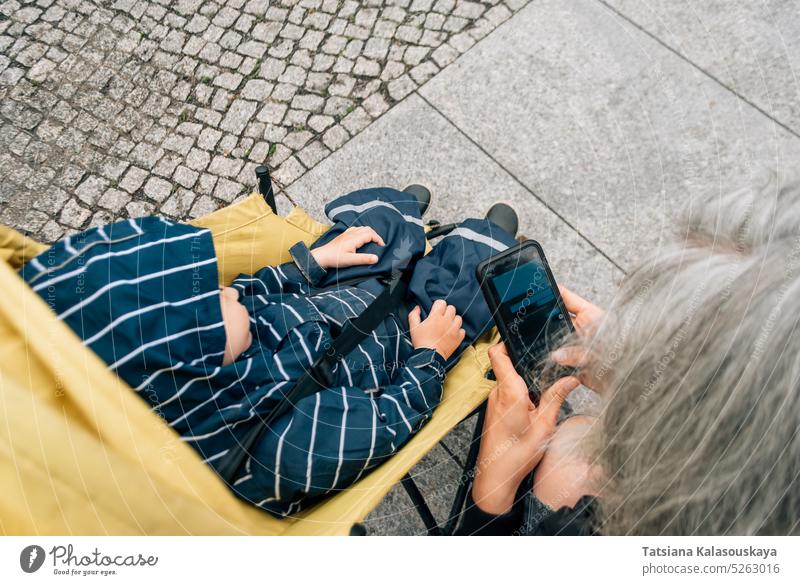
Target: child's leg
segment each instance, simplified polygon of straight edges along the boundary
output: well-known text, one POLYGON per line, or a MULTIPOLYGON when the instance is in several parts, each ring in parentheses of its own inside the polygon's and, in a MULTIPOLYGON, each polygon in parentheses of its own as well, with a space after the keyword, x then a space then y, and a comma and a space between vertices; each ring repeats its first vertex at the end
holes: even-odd
POLYGON ((467 219, 449 234, 443 237, 428 255, 416 264, 410 286, 410 292, 425 314, 435 300, 442 298, 457 308, 458 314, 462 316, 466 333, 464 347, 472 343, 492 325, 491 314, 482 294, 476 275, 476 267, 483 260, 506 249, 517 242, 512 236, 485 219, 467 219))
POLYGON ((289 248, 300 240, 310 244, 325 231, 326 226, 315 221, 298 208, 293 211, 286 218, 270 213, 262 197, 254 194, 245 200, 225 207, 215 212, 189 222, 193 225, 210 229, 218 262, 218 272, 221 284, 230 285, 239 274, 254 274, 265 266, 276 266, 291 260, 289 248))

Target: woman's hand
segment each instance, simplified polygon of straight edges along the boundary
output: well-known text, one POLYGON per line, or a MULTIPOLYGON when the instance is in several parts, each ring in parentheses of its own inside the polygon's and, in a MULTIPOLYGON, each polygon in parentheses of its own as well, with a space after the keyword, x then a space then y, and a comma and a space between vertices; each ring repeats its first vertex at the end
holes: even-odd
POLYGON ((359 253, 355 251, 368 243, 373 242, 381 246, 385 245, 384 241, 376 231, 369 227, 350 227, 331 241, 321 247, 311 250, 311 254, 317 263, 323 268, 343 268, 356 265, 366 265, 378 263, 378 256, 374 254, 359 253))
POLYGON ((489 349, 489 355, 498 383, 489 396, 481 443, 477 472, 473 488, 473 498, 482 510, 494 514, 507 513, 512 507, 515 495, 521 483, 534 469, 546 451, 548 441, 555 430, 560 408, 569 393, 580 384, 578 379, 570 376, 560 379, 544 392, 537 408, 529 399, 527 385, 514 368, 505 346, 501 343, 489 349))
POLYGON ((408 315, 411 342, 415 349, 424 348, 435 349, 446 361, 451 356, 465 338, 465 331, 462 327, 462 318, 456 314, 455 307, 447 304, 444 300, 438 299, 433 303, 427 319, 420 321, 421 310, 419 306, 415 307, 408 315))
POLYGON ((572 320, 576 329, 579 334, 586 332, 592 323, 603 317, 605 313, 604 310, 585 299, 563 286, 559 285, 559 290, 568 312, 573 315, 572 320))
MULTIPOLYGON (((558 286, 568 312, 573 315, 572 319, 578 335, 587 334, 593 323, 602 318, 605 314, 604 310, 562 286, 558 286)), ((578 346, 567 346, 554 351, 550 357, 554 362, 562 366, 576 369, 579 373, 578 377, 584 386, 599 391, 599 383, 584 370, 588 363, 588 353, 585 348, 578 346)))

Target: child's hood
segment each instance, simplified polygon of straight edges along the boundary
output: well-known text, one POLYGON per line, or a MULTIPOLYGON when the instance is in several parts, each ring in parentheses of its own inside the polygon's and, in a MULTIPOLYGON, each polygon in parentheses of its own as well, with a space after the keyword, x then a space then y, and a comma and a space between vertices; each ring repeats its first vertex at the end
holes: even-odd
POLYGON ((47 303, 58 317, 73 329, 84 342, 133 388, 145 390, 150 373, 166 369, 174 380, 175 372, 188 367, 214 368, 222 364, 225 336, 220 306, 217 266, 212 237, 208 230, 155 217, 120 221, 66 237, 24 266, 20 274, 47 303))

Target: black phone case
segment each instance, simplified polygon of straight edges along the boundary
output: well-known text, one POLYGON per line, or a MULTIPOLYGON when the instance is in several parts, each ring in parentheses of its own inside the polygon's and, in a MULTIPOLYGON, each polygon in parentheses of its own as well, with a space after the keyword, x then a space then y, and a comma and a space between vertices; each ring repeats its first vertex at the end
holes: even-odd
MULTIPOLYGON (((546 257, 540 244, 533 240, 527 240, 519 244, 486 259, 479 263, 476 268, 476 276, 493 317, 495 323, 508 350, 516 370, 528 383, 531 400, 538 406, 540 390, 532 379, 528 377, 528 372, 520 372, 519 364, 523 360, 522 349, 515 346, 507 340, 514 339, 510 334, 507 324, 499 318, 500 301, 496 296, 488 282, 487 273, 490 267, 502 262, 508 258, 517 254, 521 255, 527 247, 535 249, 545 270, 548 281, 554 290, 557 302, 564 315, 569 315, 562 298, 546 257)), ((569 317, 566 322, 570 331, 574 333, 574 328, 569 317)))

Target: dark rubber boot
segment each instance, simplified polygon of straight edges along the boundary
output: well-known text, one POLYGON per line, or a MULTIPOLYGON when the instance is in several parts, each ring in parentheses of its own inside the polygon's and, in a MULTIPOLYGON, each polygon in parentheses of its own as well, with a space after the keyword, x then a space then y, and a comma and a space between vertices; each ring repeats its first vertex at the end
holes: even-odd
POLYGON ((412 184, 403 189, 403 192, 413 195, 419 203, 420 215, 422 218, 428 210, 432 198, 430 190, 423 186, 418 184, 412 184))
POLYGON ((516 237, 517 232, 519 225, 518 215, 514 209, 506 203, 499 202, 492 205, 484 217, 505 231, 513 237, 516 237))

